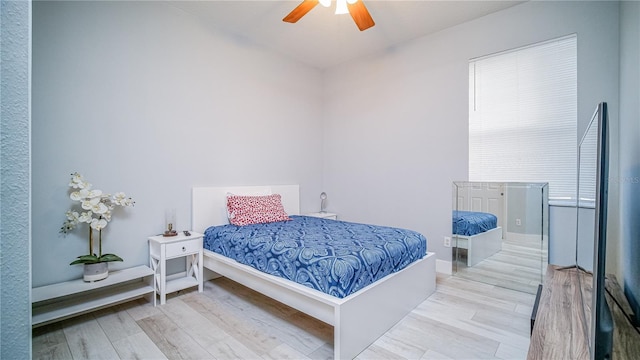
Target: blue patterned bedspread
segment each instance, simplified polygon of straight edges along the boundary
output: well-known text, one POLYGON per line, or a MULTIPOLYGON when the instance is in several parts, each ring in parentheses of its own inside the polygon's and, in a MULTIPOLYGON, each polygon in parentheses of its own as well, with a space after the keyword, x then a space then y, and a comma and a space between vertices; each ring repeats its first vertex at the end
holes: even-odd
POLYGON ((453 230, 452 228, 453 234, 469 236, 475 235, 495 228, 497 227, 497 217, 493 214, 482 212, 460 211, 453 211, 452 222, 453 230))
POLYGON ((204 235, 204 248, 225 256, 269 274, 288 279, 339 298, 343 298, 390 274, 398 271, 426 255, 426 237, 414 231, 396 228, 370 225, 304 216, 291 216, 292 220, 272 223, 241 226, 229 225, 215 226, 208 228, 204 235))

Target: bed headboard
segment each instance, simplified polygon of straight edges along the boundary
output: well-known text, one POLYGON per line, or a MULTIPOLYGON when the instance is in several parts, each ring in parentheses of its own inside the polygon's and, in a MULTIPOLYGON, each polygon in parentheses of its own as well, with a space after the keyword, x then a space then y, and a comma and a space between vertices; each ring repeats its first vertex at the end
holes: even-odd
POLYGON ((209 226, 228 224, 227 210, 226 205, 226 197, 227 193, 232 193, 238 195, 257 195, 280 194, 285 211, 290 215, 299 215, 299 185, 276 185, 272 186, 240 186, 218 187, 193 187, 192 192, 192 230, 198 232, 203 233, 209 226))

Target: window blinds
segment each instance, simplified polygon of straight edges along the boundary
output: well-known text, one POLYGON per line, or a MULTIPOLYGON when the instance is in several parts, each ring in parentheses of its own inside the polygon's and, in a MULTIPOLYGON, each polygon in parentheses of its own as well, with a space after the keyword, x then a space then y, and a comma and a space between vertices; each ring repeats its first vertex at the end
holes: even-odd
POLYGON ((471 60, 469 64, 469 181, 549 182, 549 198, 572 199, 576 196, 577 117, 577 43, 575 35, 481 58, 471 60))

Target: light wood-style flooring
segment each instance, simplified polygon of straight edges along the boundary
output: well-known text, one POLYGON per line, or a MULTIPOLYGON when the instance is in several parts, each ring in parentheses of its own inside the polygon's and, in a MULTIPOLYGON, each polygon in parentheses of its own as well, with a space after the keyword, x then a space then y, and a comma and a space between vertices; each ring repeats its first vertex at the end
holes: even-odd
POLYGON ((458 258, 455 262, 456 254, 455 248, 453 254, 455 275, 464 278, 529 293, 536 294, 538 285, 542 283, 547 264, 547 246, 541 246, 540 240, 515 240, 503 239, 502 250, 484 260, 472 267, 467 267, 466 262, 465 250, 458 252, 458 258))
MULTIPOLYGON (((332 357, 333 328, 296 310, 281 304, 227 279, 219 278, 205 283, 205 292, 189 291, 171 295, 165 305, 155 307, 141 299, 42 327, 33 330, 33 359, 328 359, 332 357)), ((437 275, 437 291, 357 357, 360 359, 525 359, 529 344, 530 315, 535 296, 530 294, 472 281, 453 276, 437 275)))

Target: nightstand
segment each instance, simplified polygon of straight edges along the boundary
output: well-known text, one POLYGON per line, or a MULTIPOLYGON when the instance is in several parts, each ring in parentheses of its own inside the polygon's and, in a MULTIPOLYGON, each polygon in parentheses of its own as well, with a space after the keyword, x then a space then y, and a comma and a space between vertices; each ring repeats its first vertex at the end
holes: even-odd
POLYGON ((166 294, 194 286, 198 286, 198 291, 203 292, 203 234, 192 232, 189 236, 185 236, 182 232, 178 235, 170 237, 165 237, 161 235, 148 237, 149 245, 150 265, 155 274, 155 287, 156 291, 160 296, 160 304, 166 304, 166 294), (166 268, 166 260, 178 257, 186 257, 186 274, 177 278, 167 279, 166 268))
POLYGON ((337 220, 337 215, 336 213, 324 212, 315 212, 313 213, 308 213, 303 215, 308 216, 309 216, 327 219, 336 220, 337 220))

